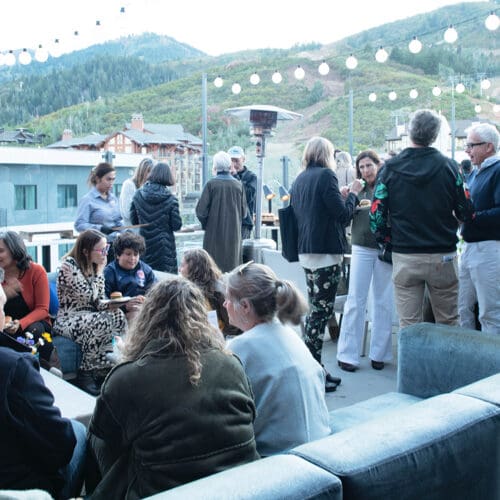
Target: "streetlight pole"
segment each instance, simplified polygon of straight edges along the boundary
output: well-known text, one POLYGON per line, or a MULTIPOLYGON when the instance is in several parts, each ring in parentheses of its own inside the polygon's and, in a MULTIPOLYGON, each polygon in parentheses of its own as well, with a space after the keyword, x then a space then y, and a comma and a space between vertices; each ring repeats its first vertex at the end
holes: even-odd
POLYGON ((207 75, 204 71, 202 74, 202 189, 208 181, 208 159, 207 136, 207 75))
POLYGON ((353 156, 353 115, 354 111, 353 100, 353 91, 351 87, 349 90, 349 152, 351 156, 352 159, 353 156))

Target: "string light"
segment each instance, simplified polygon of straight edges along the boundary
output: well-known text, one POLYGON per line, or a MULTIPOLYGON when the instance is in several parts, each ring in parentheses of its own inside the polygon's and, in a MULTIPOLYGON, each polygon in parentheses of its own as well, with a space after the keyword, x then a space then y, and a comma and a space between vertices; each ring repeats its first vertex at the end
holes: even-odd
POLYGON ((397 93, 395 91, 391 91, 390 93, 389 91, 388 97, 390 101, 395 101, 397 98, 397 93))
POLYGON ((495 104, 493 107, 493 112, 496 113, 500 113, 500 104, 495 104))
POLYGON ((455 88, 455 91, 459 94, 463 93, 465 90, 465 85, 461 82, 457 84, 455 88))
POLYGON ((358 64, 358 61, 356 57, 351 54, 350 55, 347 59, 346 58, 345 64, 348 69, 352 70, 356 68, 358 64))
POLYGON ((375 102, 377 99, 377 94, 373 92, 369 94, 368 98, 370 102, 375 102))
POLYGON ((444 34, 444 41, 450 44, 455 43, 458 38, 458 34, 453 25, 450 25, 447 29, 444 34))
POLYGON ((442 92, 439 86, 436 85, 432 90, 432 94, 436 97, 438 97, 440 96, 442 92))
POLYGON ((62 52, 60 41, 57 37, 53 42, 52 46, 49 48, 49 52, 52 57, 57 58, 61 56, 62 52))
POLYGON ((476 113, 480 113, 482 109, 480 105, 478 104, 476 104, 474 108, 474 109, 476 113))
POLYGON ((325 60, 324 59, 320 65, 319 64, 318 70, 319 74, 323 76, 325 76, 329 73, 330 69, 329 65, 327 64, 325 60))
POLYGON ((214 80, 214 82, 213 83, 216 88, 220 88, 222 87, 224 82, 221 76, 219 74, 214 80))
POLYGON ((233 83, 232 88, 231 86, 232 93, 236 95, 240 94, 241 90, 241 85, 238 83, 233 83))
POLYGON ((486 90, 488 90, 491 86, 491 81, 488 79, 483 79, 482 81, 481 79, 480 85, 481 89, 486 90))
POLYGON ((254 72, 250 77, 250 83, 253 85, 258 85, 260 82, 260 76, 256 73, 258 72, 254 72))
POLYGON ((0 66, 6 65, 5 64, 5 56, 1 51, 0 53, 0 66))
POLYGON ((12 66, 16 63, 16 59, 14 54, 12 50, 9 50, 5 57, 5 64, 8 66, 12 66))
POLYGON ((303 68, 299 65, 298 65, 294 72, 294 75, 297 80, 302 80, 305 76, 305 72, 303 68))
POLYGON ((49 54, 47 50, 40 44, 39 43, 38 47, 35 52, 35 60, 42 63, 47 61, 49 54))
POLYGON ((281 73, 277 70, 273 73, 272 78, 273 83, 278 84, 282 82, 282 77, 281 73))
POLYGON ((494 31, 498 28, 500 24, 500 20, 498 16, 492 11, 491 11, 489 15, 486 19, 485 22, 485 26, 488 30, 493 31, 494 31))
POLYGON ((375 55, 375 58, 377 62, 381 63, 385 63, 387 60, 389 56, 386 50, 381 46, 380 46, 375 55))
POLYGON ((20 64, 25 65, 26 65, 30 64, 32 60, 32 56, 31 55, 27 50, 28 49, 24 48, 23 49, 19 54, 18 59, 20 64))
POLYGON ((409 47, 409 51, 414 54, 418 54, 422 49, 422 44, 415 35, 412 40, 410 42, 408 46, 409 47))
POLYGON ((417 89, 411 89, 409 93, 409 97, 412 99, 416 99, 418 96, 419 95, 417 89))

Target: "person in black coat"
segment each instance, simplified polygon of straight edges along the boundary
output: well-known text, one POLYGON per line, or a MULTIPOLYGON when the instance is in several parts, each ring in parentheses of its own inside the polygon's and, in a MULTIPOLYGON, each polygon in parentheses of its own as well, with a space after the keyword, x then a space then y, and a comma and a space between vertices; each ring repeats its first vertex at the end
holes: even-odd
POLYGON ((140 228, 140 234, 144 237, 146 244, 146 251, 141 259, 155 270, 176 274, 178 269, 174 231, 180 230, 182 224, 177 197, 167 187, 175 184, 169 164, 160 162, 153 167, 148 181, 134 194, 131 206, 131 220, 133 224, 146 224, 140 228))

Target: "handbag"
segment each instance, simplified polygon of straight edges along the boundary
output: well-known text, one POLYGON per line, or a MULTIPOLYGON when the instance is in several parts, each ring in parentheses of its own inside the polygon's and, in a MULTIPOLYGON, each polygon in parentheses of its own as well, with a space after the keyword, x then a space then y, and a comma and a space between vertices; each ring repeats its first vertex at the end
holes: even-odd
POLYGON ((278 210, 279 221, 280 225, 281 240, 282 256, 289 262, 298 262, 298 226, 296 217, 292 205, 287 206, 278 210))

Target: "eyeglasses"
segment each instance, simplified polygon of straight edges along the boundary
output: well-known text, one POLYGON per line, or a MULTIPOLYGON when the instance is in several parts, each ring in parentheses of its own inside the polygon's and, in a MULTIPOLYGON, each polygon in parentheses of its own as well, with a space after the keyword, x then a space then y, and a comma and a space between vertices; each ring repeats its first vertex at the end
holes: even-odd
POLYGON ((103 256, 108 254, 110 246, 110 244, 107 244, 106 246, 101 249, 94 249, 93 251, 101 253, 103 256))
POLYGON ((479 142, 475 143, 466 143, 465 147, 466 151, 468 149, 472 149, 473 147, 483 145, 488 143, 485 142, 479 142))

